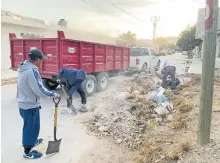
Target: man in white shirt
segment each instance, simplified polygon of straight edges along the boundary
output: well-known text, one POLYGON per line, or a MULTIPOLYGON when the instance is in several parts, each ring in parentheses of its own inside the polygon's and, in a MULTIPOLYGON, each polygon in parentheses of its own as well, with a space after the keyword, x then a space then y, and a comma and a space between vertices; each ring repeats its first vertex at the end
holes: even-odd
POLYGON ((173 81, 174 80, 175 80, 176 67, 174 62, 170 60, 166 60, 163 66, 162 70, 163 76, 162 87, 165 88, 166 86, 166 80, 168 75, 170 75, 173 81))

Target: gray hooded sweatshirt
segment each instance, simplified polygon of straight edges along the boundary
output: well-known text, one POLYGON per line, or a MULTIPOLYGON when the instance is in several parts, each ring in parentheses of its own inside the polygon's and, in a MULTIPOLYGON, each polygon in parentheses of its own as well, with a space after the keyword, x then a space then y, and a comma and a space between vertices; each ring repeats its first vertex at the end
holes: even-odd
POLYGON ((40 106, 40 97, 54 97, 57 95, 53 92, 48 91, 44 86, 43 87, 42 81, 38 68, 30 62, 28 61, 26 61, 20 65, 18 70, 17 89, 17 93, 16 100, 19 108, 24 109, 30 109, 35 108, 40 106))

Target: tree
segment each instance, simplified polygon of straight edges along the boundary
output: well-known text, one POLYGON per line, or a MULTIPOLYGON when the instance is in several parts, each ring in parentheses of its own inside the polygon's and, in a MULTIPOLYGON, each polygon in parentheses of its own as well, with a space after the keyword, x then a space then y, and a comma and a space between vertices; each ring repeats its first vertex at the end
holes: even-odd
POLYGON ((127 45, 130 46, 134 46, 136 43, 137 38, 136 40, 136 34, 129 31, 126 33, 122 33, 124 34, 119 35, 119 38, 126 42, 127 45))
POLYGON ((181 49, 185 51, 189 51, 194 49, 196 47, 194 46, 199 46, 202 42, 202 40, 200 39, 195 39, 196 30, 196 26, 191 26, 193 27, 187 26, 187 28, 183 31, 180 33, 177 43, 177 46, 181 49))
POLYGON ((162 49, 166 49, 170 43, 166 38, 162 37, 157 37, 159 38, 155 38, 153 42, 155 42, 153 43, 158 45, 160 50, 162 49))

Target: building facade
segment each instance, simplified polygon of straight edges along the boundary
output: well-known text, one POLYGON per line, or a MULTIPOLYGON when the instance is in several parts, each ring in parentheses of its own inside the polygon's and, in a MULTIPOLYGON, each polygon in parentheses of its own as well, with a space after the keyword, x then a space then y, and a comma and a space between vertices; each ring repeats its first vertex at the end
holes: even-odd
POLYGON ((42 20, 26 17, 12 13, 13 12, 2 10, 1 17, 1 69, 4 70, 10 69, 11 64, 10 55, 9 33, 15 33, 18 38, 37 38, 42 37, 46 38, 57 37, 57 30, 59 30, 64 31, 66 38, 77 40, 81 40, 85 41, 101 43, 108 44, 116 45, 116 38, 114 38, 106 36, 99 35, 92 33, 82 31, 75 29, 72 30, 61 26, 50 26, 44 23, 44 21, 42 20))

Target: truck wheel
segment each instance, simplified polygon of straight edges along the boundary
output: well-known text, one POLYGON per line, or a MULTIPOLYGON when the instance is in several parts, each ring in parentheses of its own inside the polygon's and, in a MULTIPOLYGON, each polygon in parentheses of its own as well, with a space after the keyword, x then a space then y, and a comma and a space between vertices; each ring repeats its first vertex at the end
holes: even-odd
POLYGON ((96 78, 97 78, 98 86, 97 84, 97 89, 98 91, 102 91, 106 89, 108 84, 108 74, 104 72, 100 73, 99 73, 96 78))
POLYGON ((91 95, 96 91, 97 87, 97 81, 95 77, 96 76, 91 75, 87 75, 87 77, 83 83, 83 86, 87 96, 90 96, 91 95))
POLYGON ((42 79, 42 82, 45 88, 47 88, 49 90, 55 90, 58 86, 59 84, 57 82, 50 79, 42 79))

